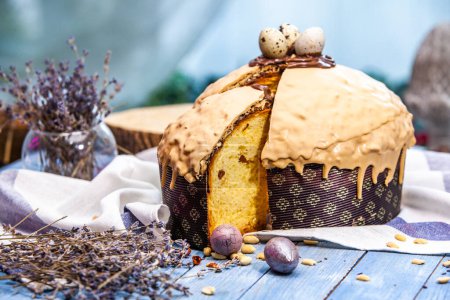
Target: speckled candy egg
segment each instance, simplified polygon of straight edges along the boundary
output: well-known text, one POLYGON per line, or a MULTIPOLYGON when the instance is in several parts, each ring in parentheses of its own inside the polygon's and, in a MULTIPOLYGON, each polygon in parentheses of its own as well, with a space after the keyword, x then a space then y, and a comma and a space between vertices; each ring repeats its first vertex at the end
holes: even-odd
POLYGON ((293 242, 286 238, 282 237, 276 237, 269 240, 266 245, 264 249, 265 260, 271 268, 273 270, 280 273, 290 273, 298 266, 299 260, 299 255, 298 250, 296 246, 293 242))
POLYGON ((225 256, 228 256, 233 253, 237 253, 240 249, 242 245, 243 238, 240 232, 237 228, 232 225, 227 224, 223 224, 215 228, 210 237, 210 243, 212 248, 215 252, 225 256))
POLYGON ((289 50, 294 49, 295 43, 300 33, 299 32, 298 28, 294 25, 286 23, 284 23, 280 26, 280 30, 285 37, 287 42, 287 45, 289 50))
POLYGON ((313 27, 307 29, 303 32, 300 33, 295 43, 295 51, 297 55, 321 54, 325 44, 325 39, 323 30, 319 27, 313 27))
POLYGON ((262 53, 265 57, 270 58, 282 58, 287 54, 288 50, 288 44, 286 39, 284 35, 279 30, 272 28, 267 28, 260 31, 259 41, 259 45, 262 53))

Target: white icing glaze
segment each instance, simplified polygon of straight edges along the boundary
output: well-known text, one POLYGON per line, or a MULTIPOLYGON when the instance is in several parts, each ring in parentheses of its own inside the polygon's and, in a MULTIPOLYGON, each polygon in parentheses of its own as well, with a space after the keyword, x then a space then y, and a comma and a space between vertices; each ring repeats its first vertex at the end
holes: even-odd
MULTIPOLYGON (((411 114, 406 109, 399 97, 394 94, 383 84, 356 70, 338 65, 333 68, 294 68, 284 70, 274 99, 267 142, 262 152, 262 163, 267 168, 284 168, 289 164, 293 164, 299 174, 303 172, 304 165, 314 163, 323 164, 323 175, 325 179, 333 166, 343 169, 358 169, 358 199, 362 194, 362 183, 366 169, 372 165, 372 180, 376 183, 378 174, 388 168, 388 175, 384 184, 391 182, 400 156, 400 165, 399 182, 403 179, 406 150, 415 143, 411 114)), ((178 173, 191 183, 206 172, 208 159, 237 120, 254 107, 264 105, 264 92, 248 87, 233 87, 261 70, 257 67, 250 68, 244 66, 214 83, 198 98, 194 107, 167 128, 159 147, 158 154, 162 162, 164 172, 167 164, 173 168, 172 186, 178 173)))
POLYGON ((211 84, 198 96, 195 102, 197 104, 203 101, 203 99, 212 95, 220 93, 229 88, 238 82, 245 79, 245 78, 249 77, 253 74, 257 73, 261 69, 257 66, 251 67, 247 64, 231 72, 225 76, 219 79, 215 82, 211 84))
POLYGON ((253 107, 258 106, 264 97, 264 92, 250 87, 239 87, 225 92, 207 97, 195 107, 184 114, 166 128, 165 132, 158 148, 158 155, 163 163, 163 170, 168 164, 173 168, 173 174, 178 174, 185 177, 189 182, 195 181, 198 176, 204 174, 207 168, 206 161, 224 135, 239 117, 243 115, 253 107))
MULTIPOLYGON (((293 164, 298 172, 302 173, 305 164, 317 163, 323 165, 325 179, 329 171, 333 166, 343 169, 352 169, 359 168, 358 186, 360 186, 366 170, 369 166, 373 166, 373 179, 386 169, 390 170, 386 182, 392 180, 401 150, 414 144, 412 116, 406 109, 401 100, 381 83, 356 70, 339 65, 334 68, 327 69, 311 68, 286 69, 282 75, 275 97, 272 112, 268 140, 262 152, 263 165, 267 168, 275 167, 284 168, 289 164, 293 164)), ((358 188, 358 197, 361 198, 361 188, 358 188)))

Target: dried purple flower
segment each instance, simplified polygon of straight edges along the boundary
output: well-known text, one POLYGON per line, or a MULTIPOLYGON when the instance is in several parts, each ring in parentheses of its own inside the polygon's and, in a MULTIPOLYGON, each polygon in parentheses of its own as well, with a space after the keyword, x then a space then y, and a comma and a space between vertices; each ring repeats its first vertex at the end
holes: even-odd
POLYGON ((26 79, 20 80, 16 68, 11 66, 8 73, 0 70, 0 81, 5 81, 5 85, 1 87, 0 91, 7 93, 15 99, 15 103, 7 106, 7 111, 11 119, 21 119, 32 128, 41 131, 57 133, 89 130, 101 122, 110 112, 109 103, 121 89, 123 85, 114 80, 109 80, 109 67, 111 56, 110 50, 106 54, 103 66, 104 76, 100 90, 96 89, 100 79, 98 74, 89 75, 85 73, 85 61, 89 53, 84 49, 80 55, 73 36, 67 42, 77 59, 74 68, 70 72, 70 65, 68 61, 56 63, 46 58, 44 71, 33 71, 32 61, 25 62, 26 79))
POLYGON ((159 231, 162 237, 154 233, 154 227, 160 228, 158 223, 151 227, 147 226, 140 226, 136 223, 126 230, 110 230, 102 232, 94 232, 85 226, 68 231, 57 229, 44 234, 39 234, 28 236, 22 236, 15 234, 15 226, 2 225, 7 237, 0 235, 0 239, 9 240, 10 244, 0 244, 0 254, 9 254, 0 256, 0 270, 10 274, 0 278, 18 281, 38 294, 46 290, 51 290, 55 293, 60 291, 68 298, 76 298, 80 297, 102 299, 113 299, 117 292, 134 293, 152 298, 163 299, 171 297, 175 291, 183 295, 189 295, 189 289, 179 284, 171 277, 170 273, 160 268, 188 266, 189 245, 183 240, 171 241, 169 232, 163 229, 159 231))

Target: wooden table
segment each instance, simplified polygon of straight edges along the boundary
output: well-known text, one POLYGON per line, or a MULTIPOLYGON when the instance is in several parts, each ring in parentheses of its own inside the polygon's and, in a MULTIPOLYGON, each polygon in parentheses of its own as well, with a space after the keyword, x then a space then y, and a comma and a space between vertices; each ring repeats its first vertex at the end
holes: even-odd
MULTIPOLYGON (((442 299, 450 299, 450 283, 444 284, 437 284, 436 279, 441 276, 450 276, 450 268, 442 267, 442 262, 450 259, 450 255, 445 256, 441 255, 437 256, 415 255, 343 249, 323 242, 316 246, 308 246, 298 243, 299 252, 302 258, 310 258, 319 262, 314 266, 299 265, 291 275, 280 275, 272 272, 264 261, 256 259, 256 254, 263 251, 264 244, 256 245, 257 250, 255 254, 251 254, 253 261, 251 265, 242 267, 235 266, 220 273, 210 273, 198 279, 197 274, 212 259, 208 258, 199 265, 191 269, 183 268, 174 270, 173 276, 177 276, 179 282, 189 287, 193 294, 190 298, 180 297, 175 298, 192 299, 313 299, 442 299), (206 296, 201 294, 201 289, 206 286, 215 286, 216 292, 215 296, 206 296), (370 276, 371 281, 367 282, 356 281, 356 277, 360 272, 370 276), (425 265, 412 265, 411 260, 417 257, 426 261, 425 265)), ((27 299, 32 295, 24 288, 14 289, 12 281, 0 281, 0 299, 27 299)), ((193 251, 192 255, 204 256, 200 251, 193 251)), ((20 164, 16 163, 7 168, 19 168, 20 164)))

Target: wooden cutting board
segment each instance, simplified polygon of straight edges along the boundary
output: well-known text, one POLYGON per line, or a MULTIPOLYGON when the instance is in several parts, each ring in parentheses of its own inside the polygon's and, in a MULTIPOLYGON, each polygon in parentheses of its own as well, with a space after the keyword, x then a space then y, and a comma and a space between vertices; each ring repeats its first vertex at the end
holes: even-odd
POLYGON ((112 131, 114 135, 120 152, 134 154, 149 148, 157 146, 166 127, 181 115, 192 107, 192 103, 159 106, 139 108, 113 113, 105 120, 107 124, 112 131))
POLYGON ((8 164, 16 160, 20 159, 21 155, 21 150, 23 141, 28 131, 27 126, 18 121, 8 122, 8 120, 5 112, 0 110, 0 166, 8 164))

